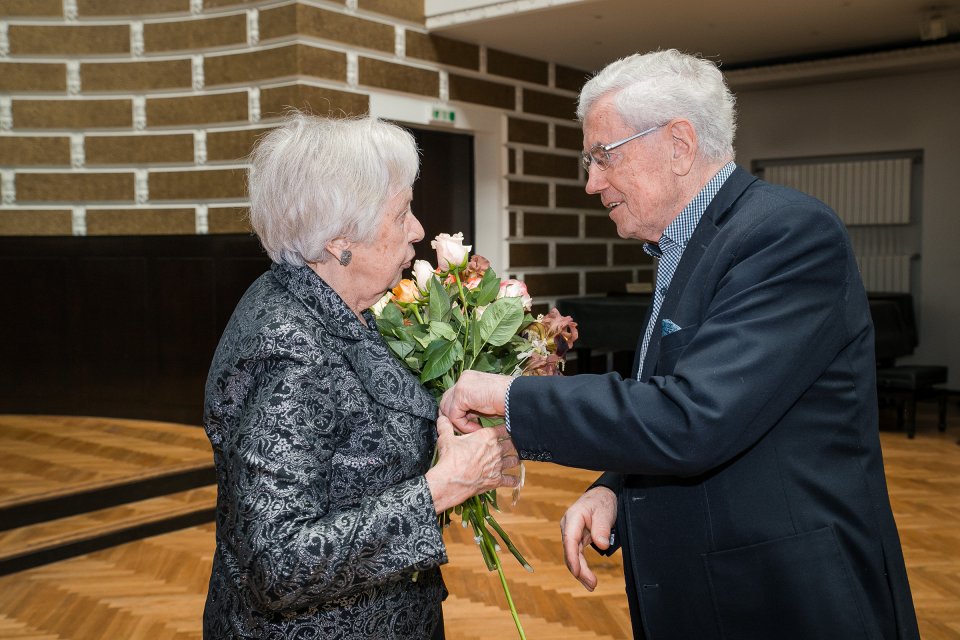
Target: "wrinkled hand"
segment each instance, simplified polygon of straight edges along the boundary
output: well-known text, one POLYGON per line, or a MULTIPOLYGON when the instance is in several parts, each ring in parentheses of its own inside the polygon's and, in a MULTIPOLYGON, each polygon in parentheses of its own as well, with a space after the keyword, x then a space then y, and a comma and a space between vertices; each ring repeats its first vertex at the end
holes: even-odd
POLYGON ((604 550, 610 547, 610 535, 617 516, 617 502, 616 493, 605 487, 595 487, 585 493, 567 510, 560 523, 566 565, 571 574, 591 592, 596 588, 598 581, 595 575, 589 567, 583 552, 591 543, 604 550))
POLYGON ((444 393, 440 403, 440 412, 449 419, 457 430, 463 433, 471 433, 482 428, 476 420, 477 415, 490 416, 504 416, 504 397, 512 379, 508 376, 480 372, 469 370, 463 373, 455 385, 444 393))
POLYGON ((516 475, 503 474, 505 470, 518 466, 519 460, 516 450, 504 426, 486 428, 467 435, 458 436, 449 420, 441 415, 437 420, 439 458, 437 464, 426 473, 426 479, 431 491, 436 513, 440 513, 461 503, 471 497, 502 486, 514 487, 520 482, 516 475))

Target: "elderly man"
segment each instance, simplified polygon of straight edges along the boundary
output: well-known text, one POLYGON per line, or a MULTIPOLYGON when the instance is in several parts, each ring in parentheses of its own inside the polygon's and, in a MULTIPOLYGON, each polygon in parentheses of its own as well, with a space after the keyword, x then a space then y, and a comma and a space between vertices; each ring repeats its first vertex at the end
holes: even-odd
POLYGON ((598 194, 622 237, 644 241, 646 250, 659 258, 654 296, 630 380, 616 374, 510 378, 469 372, 442 398, 441 409, 462 432, 475 430, 474 414, 505 415, 520 456, 606 472, 567 512, 560 524, 569 571, 591 591, 597 584, 582 551, 589 543, 608 553, 621 546, 634 635, 642 639, 918 638, 918 630, 900 545, 887 494, 879 442, 872 327, 867 300, 844 225, 826 205, 806 195, 759 180, 733 163, 734 99, 714 63, 672 50, 628 57, 608 66, 582 88, 577 115, 583 122, 587 192, 598 194))

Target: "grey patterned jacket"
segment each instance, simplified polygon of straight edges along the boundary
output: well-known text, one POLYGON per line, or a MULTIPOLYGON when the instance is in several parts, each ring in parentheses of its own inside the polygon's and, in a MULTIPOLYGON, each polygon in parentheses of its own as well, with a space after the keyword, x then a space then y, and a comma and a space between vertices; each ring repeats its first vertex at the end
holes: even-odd
POLYGON ((429 639, 441 616, 440 603, 446 594, 438 568, 447 558, 425 477, 436 438, 434 399, 389 352, 368 312, 365 327, 332 289, 310 269, 275 264, 243 296, 221 338, 207 379, 204 426, 213 448, 218 481, 216 548, 204 615, 204 638, 346 639, 361 638, 429 639))

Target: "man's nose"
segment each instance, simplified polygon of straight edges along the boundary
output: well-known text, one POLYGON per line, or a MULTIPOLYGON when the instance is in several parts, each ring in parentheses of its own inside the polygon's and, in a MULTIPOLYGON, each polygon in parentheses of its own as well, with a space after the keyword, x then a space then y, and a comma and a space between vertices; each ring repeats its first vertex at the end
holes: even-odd
POLYGON ((591 164, 587 172, 588 179, 584 190, 589 194, 597 194, 599 193, 609 186, 609 184, 606 180, 604 172, 599 169, 595 164, 591 164))

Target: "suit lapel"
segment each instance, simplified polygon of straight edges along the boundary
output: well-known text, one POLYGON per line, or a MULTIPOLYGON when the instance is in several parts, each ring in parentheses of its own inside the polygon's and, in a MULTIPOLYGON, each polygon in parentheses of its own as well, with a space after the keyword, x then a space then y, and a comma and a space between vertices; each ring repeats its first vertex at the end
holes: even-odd
POLYGON ((707 207, 683 253, 681 260, 673 276, 657 317, 651 320, 655 322, 645 358, 641 380, 645 380, 655 373, 662 333, 662 319, 673 317, 691 277, 708 247, 721 227, 734 212, 734 205, 750 185, 758 179, 738 165, 707 207))

